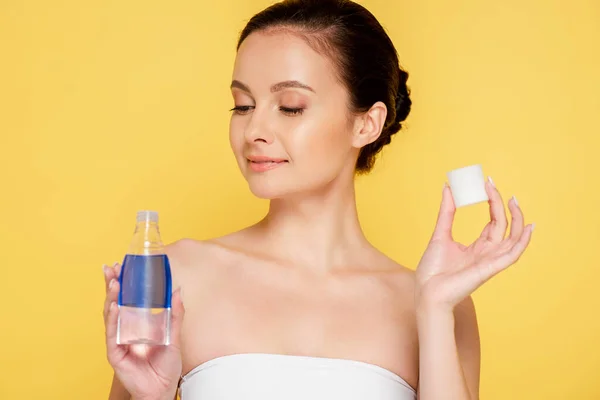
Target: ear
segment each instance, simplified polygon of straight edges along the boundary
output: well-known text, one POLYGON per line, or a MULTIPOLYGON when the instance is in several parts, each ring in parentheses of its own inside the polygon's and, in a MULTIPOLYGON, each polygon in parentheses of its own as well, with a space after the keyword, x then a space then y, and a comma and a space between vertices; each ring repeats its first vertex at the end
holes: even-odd
POLYGON ((355 121, 352 141, 352 145, 357 148, 361 148, 377 140, 381 133, 384 126, 387 115, 387 106, 382 102, 376 102, 368 111, 357 117, 355 121))

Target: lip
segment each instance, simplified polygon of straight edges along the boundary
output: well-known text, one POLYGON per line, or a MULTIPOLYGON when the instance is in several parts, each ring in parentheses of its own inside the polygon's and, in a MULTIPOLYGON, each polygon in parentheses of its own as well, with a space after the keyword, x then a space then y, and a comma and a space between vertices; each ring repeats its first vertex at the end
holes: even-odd
POLYGON ((274 158, 265 156, 255 155, 251 155, 246 158, 250 161, 257 163, 273 162, 277 163, 287 161, 286 159, 280 158, 274 158))
POLYGON ((263 156, 248 156, 247 158, 250 169, 256 172, 263 172, 271 170, 279 167, 287 163, 287 160, 278 158, 274 158, 263 156))

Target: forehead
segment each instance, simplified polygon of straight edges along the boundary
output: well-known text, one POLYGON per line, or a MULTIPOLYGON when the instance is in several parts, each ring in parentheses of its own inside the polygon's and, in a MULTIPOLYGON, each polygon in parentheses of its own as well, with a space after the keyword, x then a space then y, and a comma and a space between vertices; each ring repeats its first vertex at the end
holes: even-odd
POLYGON ((333 64, 329 58, 313 50, 301 36, 285 30, 266 32, 256 32, 249 35, 243 42, 239 48, 234 66, 233 79, 242 81, 253 90, 261 90, 274 83, 289 80, 297 80, 314 88, 317 93, 321 90, 331 90, 331 86, 339 86, 333 64))

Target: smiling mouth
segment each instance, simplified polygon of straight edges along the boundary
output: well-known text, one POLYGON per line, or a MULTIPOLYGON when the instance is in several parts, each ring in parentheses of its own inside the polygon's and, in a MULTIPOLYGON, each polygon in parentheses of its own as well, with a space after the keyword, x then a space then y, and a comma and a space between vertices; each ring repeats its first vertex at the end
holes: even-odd
POLYGON ((248 160, 249 165, 252 170, 258 172, 262 172, 270 170, 278 167, 288 163, 288 161, 286 160, 282 160, 256 161, 248 160))

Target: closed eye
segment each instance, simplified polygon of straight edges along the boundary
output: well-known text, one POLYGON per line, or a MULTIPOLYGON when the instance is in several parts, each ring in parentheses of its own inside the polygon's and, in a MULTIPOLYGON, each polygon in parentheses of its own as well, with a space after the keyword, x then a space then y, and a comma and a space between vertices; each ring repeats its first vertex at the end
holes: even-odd
POLYGON ((282 106, 279 109, 285 114, 292 116, 300 115, 303 113, 304 109, 302 108, 290 108, 282 106))
POLYGON ((236 106, 229 111, 231 111, 235 112, 233 113, 236 114, 244 115, 250 112, 251 109, 254 109, 254 106, 236 106))

